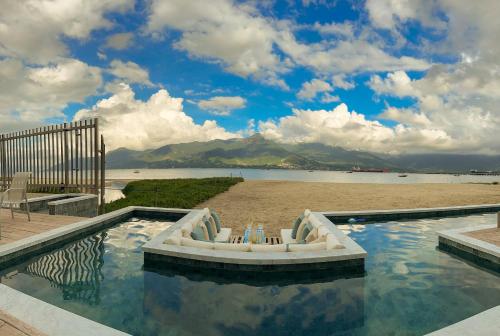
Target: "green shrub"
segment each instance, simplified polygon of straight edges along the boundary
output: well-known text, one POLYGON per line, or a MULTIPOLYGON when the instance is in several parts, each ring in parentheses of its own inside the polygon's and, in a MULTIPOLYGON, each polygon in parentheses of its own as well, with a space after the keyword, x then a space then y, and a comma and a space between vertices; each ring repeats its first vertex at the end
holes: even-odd
POLYGON ((147 180, 135 181, 129 183, 123 190, 125 198, 114 201, 106 205, 106 212, 112 211, 129 206, 141 206, 190 209, 214 196, 227 190, 232 186, 244 180, 241 178, 217 177, 215 178, 189 179, 147 180))

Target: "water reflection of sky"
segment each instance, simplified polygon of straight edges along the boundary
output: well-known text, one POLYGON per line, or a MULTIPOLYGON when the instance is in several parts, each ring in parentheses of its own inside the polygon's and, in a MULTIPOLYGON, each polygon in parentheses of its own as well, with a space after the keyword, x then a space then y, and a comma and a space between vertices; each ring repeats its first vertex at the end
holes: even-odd
POLYGON ((136 335, 389 335, 420 335, 450 324, 500 304, 500 287, 499 276, 480 269, 436 249, 436 230, 495 222, 495 215, 477 215, 465 217, 360 225, 345 225, 339 226, 369 252, 365 277, 339 278, 331 274, 300 281, 290 276, 278 282, 262 276, 259 281, 225 279, 211 272, 207 275, 171 270, 143 270, 143 260, 140 246, 149 238, 171 224, 134 219, 119 226, 69 245, 62 249, 3 271, 2 282, 38 298, 89 318, 136 335), (61 274, 61 269, 66 271, 67 279, 53 274, 61 274))

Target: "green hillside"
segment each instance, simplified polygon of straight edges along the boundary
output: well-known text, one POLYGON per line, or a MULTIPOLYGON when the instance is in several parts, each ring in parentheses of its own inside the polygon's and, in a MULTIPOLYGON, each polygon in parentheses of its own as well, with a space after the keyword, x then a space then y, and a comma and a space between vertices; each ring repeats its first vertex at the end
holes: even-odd
POLYGON ((282 144, 263 138, 259 133, 251 137, 241 139, 219 140, 168 145, 153 150, 137 151, 120 148, 107 154, 107 168, 181 168, 185 167, 198 168, 223 168, 228 167, 251 168, 319 169, 331 170, 340 169, 349 169, 354 165, 370 168, 397 168, 397 166, 387 160, 382 159, 371 153, 358 151, 351 151, 336 147, 332 147, 320 144, 282 144))

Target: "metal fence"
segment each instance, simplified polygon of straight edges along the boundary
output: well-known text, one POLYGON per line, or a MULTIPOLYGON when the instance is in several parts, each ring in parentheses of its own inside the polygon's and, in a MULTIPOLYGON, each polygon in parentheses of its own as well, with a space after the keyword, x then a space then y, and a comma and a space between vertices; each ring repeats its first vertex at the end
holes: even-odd
POLYGON ((13 176, 16 172, 27 171, 31 172, 32 176, 29 186, 29 192, 56 192, 60 193, 77 192, 100 194, 101 211, 103 209, 104 203, 105 171, 105 146, 102 135, 99 135, 98 119, 80 121, 48 126, 0 135, 0 188, 5 191, 9 186, 13 176))

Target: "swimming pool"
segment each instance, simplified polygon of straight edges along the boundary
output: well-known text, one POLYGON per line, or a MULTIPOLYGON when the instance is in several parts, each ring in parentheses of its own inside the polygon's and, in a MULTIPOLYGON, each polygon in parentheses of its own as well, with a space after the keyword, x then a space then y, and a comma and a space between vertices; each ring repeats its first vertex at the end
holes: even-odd
POLYGON ((215 274, 200 274, 175 270, 143 269, 142 244, 172 224, 163 221, 135 218, 0 272, 2 283, 47 302, 117 329, 136 335, 222 335, 229 334, 252 335, 319 335, 323 334, 386 335, 390 334, 419 335, 438 329, 500 304, 500 276, 437 250, 437 237, 434 231, 496 222, 494 213, 461 217, 339 226, 368 252, 365 276, 349 278, 335 278, 329 273, 298 279, 287 277, 279 279, 259 278, 259 273, 250 279, 226 279, 215 274))

